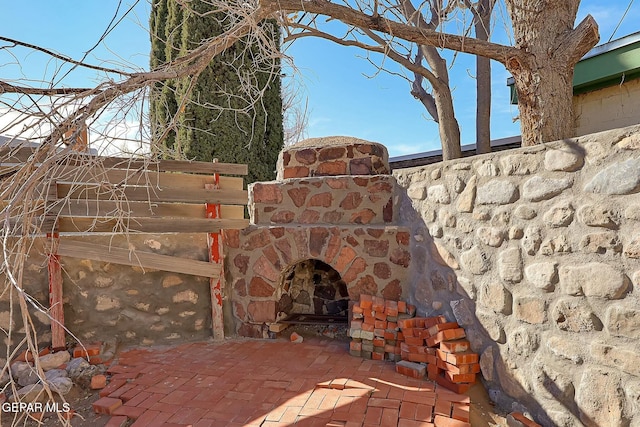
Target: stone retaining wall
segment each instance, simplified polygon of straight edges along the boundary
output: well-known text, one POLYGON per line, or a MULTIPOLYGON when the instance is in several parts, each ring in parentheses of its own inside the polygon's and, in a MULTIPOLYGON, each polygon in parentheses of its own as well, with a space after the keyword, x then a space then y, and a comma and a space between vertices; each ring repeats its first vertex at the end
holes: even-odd
POLYGON ((393 172, 401 186, 405 187, 408 195, 400 209, 401 221, 413 225, 411 244, 413 269, 410 301, 417 305, 419 315, 445 314, 466 328, 473 350, 481 354, 482 372, 493 399, 504 406, 528 410, 542 425, 635 425, 640 422, 640 158, 640 125, 538 146, 393 172))
MULTIPOLYGON (((194 339, 207 339, 211 337, 211 301, 208 278, 140 268, 68 257, 60 257, 63 270, 63 285, 65 324, 71 332, 84 342, 116 340, 120 343, 149 345, 194 339)), ((60 237, 67 240, 89 239, 93 243, 200 260, 208 260, 206 234, 192 234, 168 235, 130 236, 129 243, 121 236, 60 237)), ((48 283, 46 259, 43 254, 43 240, 37 240, 26 263, 24 286, 28 293, 39 301, 44 308, 48 307, 48 283)), ((33 310, 40 345, 49 345, 51 340, 49 320, 43 313, 33 310)), ((7 292, 0 299, 0 327, 7 328, 9 304, 7 292)), ((14 324, 21 328, 23 323, 17 316, 19 311, 16 306, 14 324)))
MULTIPOLYGON (((0 293, 0 323, 2 342, 13 350, 14 346, 18 345, 24 337, 25 331, 18 300, 18 293, 3 272, 0 276, 3 287, 0 293), (11 328, 12 333, 9 341, 8 332, 11 328), (13 300, 13 313, 11 306, 13 300)), ((48 280, 47 259, 44 255, 44 240, 40 239, 35 241, 27 259, 23 273, 23 287, 26 294, 43 307, 48 307, 49 296, 48 291, 48 280)), ((34 328, 40 340, 47 345, 51 343, 50 320, 46 315, 32 306, 28 305, 34 328)), ((0 354, 0 363, 4 364, 6 353, 0 354)), ((8 246, 12 246, 14 242, 9 241, 8 246)))

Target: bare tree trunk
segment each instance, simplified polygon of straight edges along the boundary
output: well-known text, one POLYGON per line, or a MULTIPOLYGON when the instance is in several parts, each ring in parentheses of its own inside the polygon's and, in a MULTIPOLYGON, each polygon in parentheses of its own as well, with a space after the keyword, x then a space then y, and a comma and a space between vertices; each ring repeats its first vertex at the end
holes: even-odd
POLYGON ((443 160, 457 159, 462 157, 460 141, 460 131, 454 112, 452 96, 448 86, 446 86, 446 90, 442 90, 434 89, 433 93, 438 113, 439 120, 438 125, 441 142, 443 160))
POLYGON ((574 66, 579 60, 599 39, 597 24, 589 15, 578 27, 572 29, 580 0, 555 1, 551 0, 510 0, 506 4, 512 21, 516 46, 526 54, 509 58, 506 62, 506 67, 513 75, 518 96, 523 145, 528 146, 575 136, 573 101, 573 80, 574 66))
MULTIPOLYGON (((477 154, 490 153, 491 149, 490 119, 491 115, 491 63, 489 58, 480 56, 476 56, 476 74, 477 96, 476 119, 476 150, 477 154)), ((495 4, 495 0, 480 0, 477 4, 477 8, 474 14, 475 25, 474 26, 476 38, 485 41, 489 41, 489 29, 493 7, 495 4)))
POLYGON ((449 86, 449 79, 446 61, 440 56, 435 48, 430 46, 422 46, 421 49, 430 67, 437 79, 437 85, 432 82, 433 90, 433 96, 438 117, 438 126, 442 149, 443 160, 450 160, 462 157, 460 138, 460 129, 455 115, 451 90, 449 86))

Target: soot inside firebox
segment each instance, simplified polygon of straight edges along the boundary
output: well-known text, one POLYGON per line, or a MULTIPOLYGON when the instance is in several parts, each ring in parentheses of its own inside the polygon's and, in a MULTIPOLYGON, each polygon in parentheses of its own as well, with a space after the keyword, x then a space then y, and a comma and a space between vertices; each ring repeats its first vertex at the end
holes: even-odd
POLYGON ((318 319, 327 318, 346 319, 348 312, 349 298, 346 284, 341 278, 339 273, 329 265, 319 260, 309 259, 297 263, 286 270, 283 275, 283 294, 278 304, 278 311, 288 315, 303 314, 312 315, 318 319))

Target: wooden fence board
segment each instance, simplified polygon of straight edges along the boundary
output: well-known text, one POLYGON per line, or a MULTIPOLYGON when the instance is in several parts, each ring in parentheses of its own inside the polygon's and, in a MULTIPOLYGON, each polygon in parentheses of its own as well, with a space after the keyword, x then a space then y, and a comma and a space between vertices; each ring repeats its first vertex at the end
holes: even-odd
POLYGON ((81 185, 58 183, 58 198, 68 197, 79 200, 114 200, 123 197, 130 201, 168 202, 187 203, 205 203, 228 204, 246 205, 248 201, 248 192, 244 190, 225 189, 213 190, 208 190, 196 188, 169 188, 147 187, 116 187, 108 185, 81 185))
POLYGON ((249 223, 247 219, 217 219, 195 218, 184 221, 172 218, 140 218, 126 217, 121 220, 110 217, 104 218, 78 217, 59 217, 58 222, 58 229, 60 233, 88 233, 92 232, 111 233, 123 233, 127 232, 136 233, 207 233, 216 232, 222 229, 241 229, 247 227, 249 223))
MULTIPOLYGON (((212 175, 216 173, 231 175, 248 175, 248 166, 245 164, 237 164, 213 162, 170 160, 151 161, 149 160, 112 157, 101 157, 97 162, 105 168, 124 169, 136 169, 160 172, 180 172, 194 174, 201 174, 212 175)), ((81 155, 74 155, 74 157, 68 157, 59 162, 69 165, 79 165, 86 164, 86 160, 79 157, 81 155)))
MULTIPOLYGON (((103 183, 107 182, 118 185, 148 186, 166 188, 183 188, 187 187, 202 188, 207 184, 212 184, 214 180, 214 176, 181 173, 159 172, 144 170, 105 169, 97 167, 82 168, 66 166, 61 166, 59 170, 56 174, 58 182, 78 183, 103 183)), ((221 181, 220 188, 225 189, 243 189, 243 178, 239 177, 225 177, 221 181)))
POLYGON ((201 261, 151 253, 147 252, 135 251, 73 240, 64 239, 59 242, 58 250, 58 254, 62 256, 68 256, 83 259, 127 265, 193 275, 208 277, 219 277, 221 270, 220 266, 206 261, 201 261))

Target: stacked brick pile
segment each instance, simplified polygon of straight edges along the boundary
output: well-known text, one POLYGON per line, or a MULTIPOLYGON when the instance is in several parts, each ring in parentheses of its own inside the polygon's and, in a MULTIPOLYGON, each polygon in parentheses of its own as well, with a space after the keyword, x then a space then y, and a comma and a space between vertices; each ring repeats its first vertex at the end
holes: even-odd
POLYGON ((480 372, 478 354, 472 352, 464 330, 455 322, 448 322, 444 316, 428 317, 415 317, 415 307, 403 301, 394 301, 363 294, 358 302, 352 308, 349 333, 352 339, 350 346, 350 355, 377 360, 388 360, 398 362, 395 369, 402 374, 416 378, 423 378, 426 374, 428 378, 457 393, 465 393, 476 380, 476 374, 480 372))
POLYGON ((374 297, 369 295, 361 294, 359 302, 353 305, 349 331, 349 335, 352 339, 350 346, 350 355, 376 360, 388 360, 396 362, 401 360, 401 344, 403 340, 403 334, 398 326, 398 322, 415 316, 416 307, 403 301, 386 300, 380 297, 374 297))
MULTIPOLYGON (((479 362, 479 356, 471 351, 464 329, 455 322, 447 322, 443 315, 435 317, 403 319, 399 323, 399 327, 404 337, 404 341, 401 345, 401 355, 403 360, 420 364, 427 363, 426 370, 428 378, 457 393, 465 393, 476 380, 476 374, 480 372, 479 362)), ((397 371, 403 373, 412 369, 418 372, 425 370, 423 366, 405 364, 397 371)), ((413 372, 410 376, 417 376, 413 372)))

